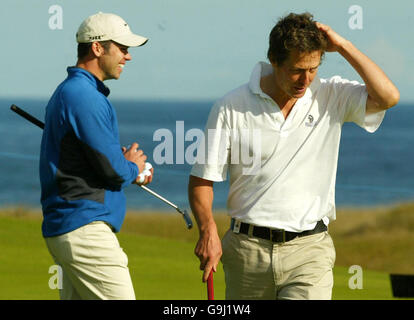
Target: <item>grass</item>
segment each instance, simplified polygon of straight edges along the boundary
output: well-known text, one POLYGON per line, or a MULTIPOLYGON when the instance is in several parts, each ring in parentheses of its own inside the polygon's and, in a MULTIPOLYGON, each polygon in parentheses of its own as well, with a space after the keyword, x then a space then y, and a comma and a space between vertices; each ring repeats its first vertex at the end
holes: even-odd
POLYGON ((336 247, 337 255, 336 264, 346 266, 359 265, 365 269, 367 269, 390 273, 414 274, 414 204, 402 204, 389 207, 373 209, 348 209, 339 210, 337 218, 330 228, 330 232, 332 236, 336 247))
MULTIPOLYGON (((330 232, 336 245, 337 257, 334 273, 335 282, 332 299, 393 299, 390 285, 389 272, 414 274, 413 265, 413 217, 414 205, 406 204, 387 208, 350 210, 338 210, 337 221, 330 226, 330 232), (352 274, 348 273, 350 265, 360 265, 363 271, 363 289, 351 290, 347 284, 352 274)), ((198 235, 197 227, 186 231, 183 219, 179 215, 142 212, 138 214, 130 212, 118 237, 121 244, 129 258, 129 265, 137 299, 148 300, 206 300, 206 285, 201 282, 201 272, 198 268, 199 263, 193 252, 198 235)), ((0 299, 58 299, 58 292, 49 288, 48 283, 51 276, 48 272, 50 267, 54 263, 47 250, 41 234, 41 212, 23 208, 11 208, 0 211, 0 299)), ((214 279, 216 299, 224 299, 224 276, 221 266, 214 279)), ((220 235, 228 229, 229 218, 222 214, 217 214, 216 219, 220 235)))

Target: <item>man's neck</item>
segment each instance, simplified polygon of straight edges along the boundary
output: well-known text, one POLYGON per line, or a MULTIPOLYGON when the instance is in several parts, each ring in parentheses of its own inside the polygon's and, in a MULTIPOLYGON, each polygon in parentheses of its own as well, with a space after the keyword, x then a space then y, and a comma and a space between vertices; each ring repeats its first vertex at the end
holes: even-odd
POLYGON ((98 71, 99 69, 95 61, 90 60, 84 61, 80 61, 78 60, 76 64, 76 67, 81 68, 89 72, 95 76, 95 77, 101 81, 103 81, 102 77, 98 71))
POLYGON ((260 82, 260 86, 263 92, 273 99, 279 107, 283 114, 286 119, 298 99, 293 97, 289 96, 285 93, 277 86, 274 78, 274 74, 270 74, 261 78, 260 82))

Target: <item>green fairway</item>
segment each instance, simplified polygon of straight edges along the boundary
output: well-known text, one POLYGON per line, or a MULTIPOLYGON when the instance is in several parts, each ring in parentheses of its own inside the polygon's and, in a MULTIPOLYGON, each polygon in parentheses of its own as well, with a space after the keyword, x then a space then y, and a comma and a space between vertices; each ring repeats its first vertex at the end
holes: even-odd
MULTIPOLYGON (((168 300, 172 299, 187 300, 205 300, 207 295, 205 284, 201 282, 201 272, 198 268, 199 264, 198 260, 193 253, 195 243, 191 241, 150 236, 145 236, 129 232, 122 232, 118 235, 121 245, 129 258, 129 265, 136 293, 137 299, 147 299, 168 300)), ((54 275, 49 273, 49 269, 54 263, 47 250, 40 231, 41 221, 39 217, 20 217, 0 215, 0 299, 58 299, 58 291, 49 288, 49 279, 54 275)), ((365 270, 363 272, 363 289, 351 290, 347 284, 352 274, 348 274, 348 268, 338 266, 334 269, 335 283, 333 294, 333 299, 393 299, 388 274, 365 270)), ((214 278, 215 294, 215 299, 224 299, 224 276, 221 266, 214 278)))

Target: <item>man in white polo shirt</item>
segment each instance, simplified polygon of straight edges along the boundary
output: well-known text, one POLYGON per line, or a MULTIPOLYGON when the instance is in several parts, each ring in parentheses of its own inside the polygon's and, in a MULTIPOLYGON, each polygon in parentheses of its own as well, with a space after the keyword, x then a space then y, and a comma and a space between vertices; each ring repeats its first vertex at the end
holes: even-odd
POLYGON ((333 285, 332 269, 335 261, 335 250, 327 229, 328 222, 335 219, 335 182, 341 129, 344 122, 354 122, 369 132, 374 132, 379 126, 387 109, 398 103, 400 93, 381 69, 350 42, 333 31, 330 27, 314 21, 311 14, 290 14, 279 20, 269 36, 268 63, 260 62, 255 66, 249 82, 225 95, 212 108, 206 125, 207 149, 205 162, 200 158, 191 171, 189 186, 189 200, 199 228, 200 237, 195 249, 205 282, 211 271, 215 272, 221 257, 225 273, 226 299, 330 299, 333 285), (227 205, 229 214, 232 218, 230 229, 220 242, 212 212, 213 183, 225 180, 229 174, 230 186, 227 205), (361 76, 365 84, 335 76, 327 80, 318 78, 317 71, 325 52, 339 52, 361 76))

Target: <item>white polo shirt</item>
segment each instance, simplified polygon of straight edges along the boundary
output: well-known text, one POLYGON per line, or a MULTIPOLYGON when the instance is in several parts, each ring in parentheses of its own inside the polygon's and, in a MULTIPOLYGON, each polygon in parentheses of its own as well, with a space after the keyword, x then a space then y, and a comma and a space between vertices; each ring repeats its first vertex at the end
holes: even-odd
POLYGON ((327 80, 316 77, 302 98, 298 99, 286 120, 277 104, 260 89, 260 78, 272 72, 271 65, 260 61, 255 67, 248 83, 230 92, 216 102, 210 113, 205 130, 205 136, 208 140, 208 160, 195 162, 190 175, 217 182, 226 180, 229 173, 230 187, 227 203, 228 212, 230 216, 247 223, 296 232, 313 229, 318 221, 322 219, 327 224, 336 217, 335 206, 335 184, 339 146, 342 126, 344 122, 354 122, 369 132, 373 132, 380 126, 386 111, 365 115, 367 95, 365 85, 335 76, 327 80))

